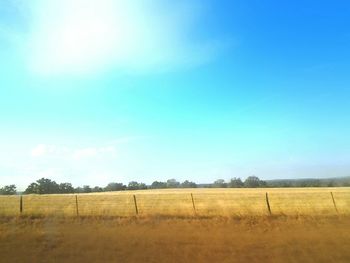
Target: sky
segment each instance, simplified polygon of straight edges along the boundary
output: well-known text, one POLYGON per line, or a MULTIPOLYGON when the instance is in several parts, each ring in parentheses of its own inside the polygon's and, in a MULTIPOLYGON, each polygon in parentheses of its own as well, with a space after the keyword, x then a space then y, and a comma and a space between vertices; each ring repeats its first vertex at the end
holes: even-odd
POLYGON ((350 176, 350 15, 350 3, 346 1, 322 1, 194 0, 127 0, 0 0, 0 185, 15 184, 22 189, 35 180, 45 177, 60 182, 70 182, 74 185, 104 186, 110 182, 128 182, 134 180, 151 184, 154 180, 163 181, 172 178, 182 181, 187 179, 199 183, 209 183, 220 178, 227 180, 233 177, 257 176, 262 179, 309 178, 350 176))

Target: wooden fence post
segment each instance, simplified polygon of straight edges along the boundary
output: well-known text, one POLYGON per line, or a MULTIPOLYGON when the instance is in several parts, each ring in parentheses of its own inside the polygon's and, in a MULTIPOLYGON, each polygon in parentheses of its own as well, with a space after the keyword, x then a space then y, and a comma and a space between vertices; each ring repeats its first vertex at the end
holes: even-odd
POLYGON ((78 199, 77 195, 75 195, 76 209, 76 214, 78 218, 79 216, 79 210, 78 203, 78 199))
POLYGON ((272 214, 270 206, 268 195, 267 191, 266 194, 266 202, 269 213, 269 215, 273 215, 272 214))
POLYGON ((133 195, 135 210, 137 216, 138 214, 138 209, 136 197, 137 196, 133 195))
POLYGON ((333 204, 337 214, 339 213, 336 205, 334 197, 332 192, 330 192, 332 198, 333 204))
POLYGON ((23 211, 23 197, 24 196, 20 195, 20 205, 19 203, 20 207, 19 205, 20 215, 22 215, 23 211))
POLYGON ((192 207, 193 206, 194 213, 196 216, 196 209, 194 200, 193 195, 191 192, 192 207))

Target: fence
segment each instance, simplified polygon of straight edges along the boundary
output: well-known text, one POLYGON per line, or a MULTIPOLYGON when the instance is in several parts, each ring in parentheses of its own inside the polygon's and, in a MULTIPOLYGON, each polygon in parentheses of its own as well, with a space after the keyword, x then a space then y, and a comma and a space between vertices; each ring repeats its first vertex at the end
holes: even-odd
POLYGON ((192 191, 151 191, 108 193, 98 194, 34 195, 12 196, 0 196, 0 215, 6 216, 27 215, 88 216, 128 216, 143 215, 212 216, 276 215, 330 215, 335 214, 350 215, 350 189, 332 191, 326 190, 276 190, 272 189, 268 192, 261 190, 233 190, 213 191, 196 189, 192 191))

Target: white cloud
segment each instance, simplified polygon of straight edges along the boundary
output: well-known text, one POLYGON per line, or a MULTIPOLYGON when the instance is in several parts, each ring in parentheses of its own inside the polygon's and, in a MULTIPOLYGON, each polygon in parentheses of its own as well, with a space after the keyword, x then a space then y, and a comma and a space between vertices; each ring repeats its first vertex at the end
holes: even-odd
POLYGON ((34 148, 33 148, 31 152, 31 156, 35 157, 39 157, 45 155, 47 152, 47 146, 43 144, 40 144, 38 145, 34 148))
POLYGON ((138 73, 170 70, 181 67, 189 67, 206 62, 212 58, 218 49, 218 42, 202 41, 194 37, 195 26, 201 11, 199 3, 195 0, 182 0, 173 2, 164 0, 126 0, 32 0, 31 4, 21 5, 28 8, 27 21, 29 29, 24 38, 25 44, 22 48, 30 68, 33 72, 43 75, 78 74, 84 74, 112 69, 116 69, 131 73, 138 73))
POLYGON ((69 154, 70 150, 68 147, 55 145, 39 144, 38 145, 34 147, 31 151, 31 156, 33 157, 52 156, 62 156, 68 154, 69 154))

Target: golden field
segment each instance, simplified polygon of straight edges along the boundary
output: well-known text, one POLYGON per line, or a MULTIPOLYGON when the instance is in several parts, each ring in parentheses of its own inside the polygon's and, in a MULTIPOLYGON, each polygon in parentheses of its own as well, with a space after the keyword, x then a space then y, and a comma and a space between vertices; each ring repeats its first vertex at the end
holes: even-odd
POLYGON ((75 262, 79 263, 116 262, 273 262, 350 262, 350 188, 292 188, 277 189, 192 189, 129 191, 108 193, 69 195, 33 195, 23 196, 23 214, 19 216, 19 196, 0 197, 0 247, 0 262, 23 262, 34 263, 75 262), (266 200, 266 191, 268 193, 272 216, 268 212, 266 200), (138 217, 136 213, 134 195, 136 199, 138 210, 138 217), (79 218, 76 209, 76 197, 78 201, 79 218), (332 191, 336 207, 332 199, 332 191), (194 209, 191 194, 195 205, 194 209))
MULTIPOLYGON (((177 189, 155 190, 129 191, 85 194, 45 195, 23 195, 23 210, 22 215, 44 216, 48 215, 61 216, 77 216, 76 198, 78 203, 78 215, 83 216, 136 216, 136 210, 134 200, 135 196, 139 216, 153 216, 157 215, 176 216, 249 216, 269 215, 265 196, 267 192, 272 215, 333 215, 337 214, 344 215, 350 215, 350 188, 282 188, 250 189, 177 189), (332 198, 331 193, 332 191, 336 207, 335 207, 332 198)), ((0 215, 9 216, 16 216, 20 214, 19 204, 20 196, 0 196, 0 215)))

